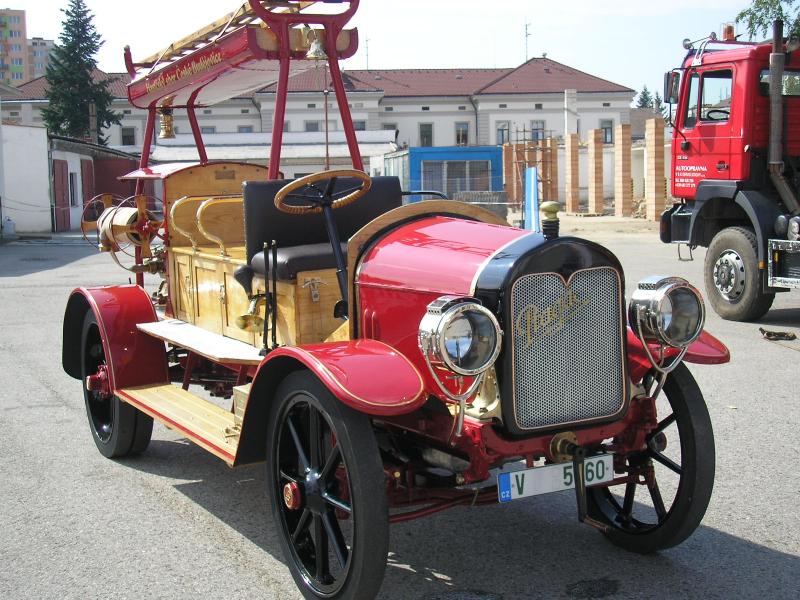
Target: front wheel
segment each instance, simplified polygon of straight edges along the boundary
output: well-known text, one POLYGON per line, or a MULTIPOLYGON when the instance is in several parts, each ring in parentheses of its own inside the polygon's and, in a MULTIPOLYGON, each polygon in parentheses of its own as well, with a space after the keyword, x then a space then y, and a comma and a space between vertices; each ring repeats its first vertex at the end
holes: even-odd
POLYGON ((388 514, 384 470, 369 417, 344 406, 309 372, 299 371, 291 374, 282 382, 275 394, 267 440, 267 490, 281 545, 290 570, 305 598, 370 599, 377 595, 383 579, 388 549, 388 514))
MULTIPOLYGON (((675 546, 689 537, 699 525, 710 501, 713 487, 715 467, 715 448, 710 418, 700 389, 686 366, 681 363, 668 377, 656 405, 658 424, 647 436, 645 449, 622 457, 624 475, 630 480, 617 486, 589 488, 589 513, 596 519, 610 526, 608 537, 616 545, 637 553, 649 553, 675 546)), ((618 477, 620 464, 615 462, 618 477)))
POLYGON ((716 234, 708 248, 705 260, 705 285, 708 298, 716 313, 726 320, 747 321, 758 319, 768 311, 774 300, 775 294, 768 294, 763 291, 761 283, 761 273, 758 267, 758 251, 757 239, 752 229, 743 227, 729 227, 716 234))

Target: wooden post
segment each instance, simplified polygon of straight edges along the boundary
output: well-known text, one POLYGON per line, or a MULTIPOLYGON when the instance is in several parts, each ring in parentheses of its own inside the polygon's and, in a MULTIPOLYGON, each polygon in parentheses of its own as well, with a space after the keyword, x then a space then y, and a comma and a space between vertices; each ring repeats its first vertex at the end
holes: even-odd
POLYGON ((603 196, 603 129, 595 129, 588 132, 589 151, 588 155, 589 171, 588 190, 589 194, 588 201, 588 213, 594 215, 602 215, 604 207, 603 196))
POLYGON ((513 190, 515 172, 514 165, 514 154, 511 144, 506 143, 502 145, 503 153, 504 188, 507 196, 507 201, 510 205, 516 202, 514 197, 513 190))
POLYGON ((664 169, 665 164, 664 135, 664 120, 659 117, 646 120, 646 146, 647 160, 645 178, 646 219, 652 221, 659 220, 666 204, 664 169))
POLYGON ((631 168, 631 124, 617 124, 615 134, 615 216, 622 217, 628 217, 632 215, 633 203, 631 168))
POLYGON ((565 212, 574 214, 580 212, 579 199, 579 138, 577 134, 570 134, 566 136, 565 145, 565 195, 566 201, 565 212))

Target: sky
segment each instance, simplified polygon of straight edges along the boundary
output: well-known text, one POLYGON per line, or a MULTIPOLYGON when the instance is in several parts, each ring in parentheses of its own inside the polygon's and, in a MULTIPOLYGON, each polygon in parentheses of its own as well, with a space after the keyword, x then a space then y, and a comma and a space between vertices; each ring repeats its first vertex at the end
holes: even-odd
MULTIPOLYGON (((525 26, 528 22, 528 57, 532 58, 546 53, 548 58, 639 91, 645 84, 652 92, 663 88, 663 73, 679 64, 685 52, 681 45, 683 38, 697 39, 721 30, 722 23, 732 22, 739 11, 749 5, 749 0, 672 0, 661 2, 650 0, 566 0, 558 3, 539 0, 402 0, 361 0, 359 11, 351 23, 358 28, 361 44, 357 55, 342 63, 345 69, 362 69, 368 67, 375 69, 402 68, 466 68, 511 67, 521 64, 526 58, 525 26)), ((117 0, 86 0, 105 43, 98 56, 99 67, 108 72, 124 72, 123 47, 131 45, 134 61, 154 53, 176 40, 235 10, 243 0, 136 0, 124 3, 117 0)), ((67 0, 11 0, 7 6, 26 10, 28 36, 58 40, 67 0)))

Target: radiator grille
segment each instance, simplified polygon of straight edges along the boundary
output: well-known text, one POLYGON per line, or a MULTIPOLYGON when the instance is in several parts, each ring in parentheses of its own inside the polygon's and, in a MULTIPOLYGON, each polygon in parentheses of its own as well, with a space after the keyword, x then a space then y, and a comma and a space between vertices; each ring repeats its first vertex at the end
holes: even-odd
POLYGON ((568 286, 559 275, 552 273, 526 275, 519 278, 512 287, 511 304, 514 326, 512 363, 514 371, 514 418, 519 429, 530 430, 556 425, 601 419, 615 415, 625 406, 625 372, 623 362, 622 291, 618 273, 608 266, 576 272, 568 286))

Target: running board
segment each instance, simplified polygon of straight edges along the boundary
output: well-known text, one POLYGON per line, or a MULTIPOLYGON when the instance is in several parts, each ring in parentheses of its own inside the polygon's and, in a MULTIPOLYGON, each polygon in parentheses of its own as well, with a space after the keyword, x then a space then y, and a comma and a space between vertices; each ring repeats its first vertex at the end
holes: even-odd
POLYGON ((171 384, 154 385, 122 389, 114 391, 120 398, 172 429, 180 432, 193 442, 225 461, 230 466, 234 465, 238 446, 240 430, 235 423, 234 414, 210 402, 171 384))
POLYGON ((258 366, 263 360, 259 349, 249 344, 216 334, 183 321, 175 319, 168 319, 155 322, 137 324, 138 329, 147 334, 179 347, 183 348, 217 363, 258 366))

